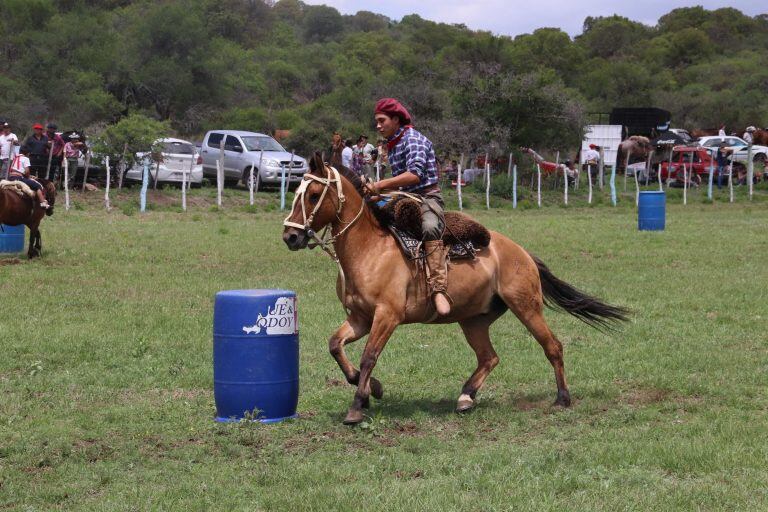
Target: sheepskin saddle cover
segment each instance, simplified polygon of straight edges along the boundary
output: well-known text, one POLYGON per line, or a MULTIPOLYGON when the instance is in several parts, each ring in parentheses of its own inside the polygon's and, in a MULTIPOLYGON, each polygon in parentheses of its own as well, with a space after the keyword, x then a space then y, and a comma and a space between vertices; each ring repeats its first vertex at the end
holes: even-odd
POLYGON ((13 191, 17 193, 18 195, 33 198, 35 197, 35 192, 26 184, 20 181, 0 180, 0 189, 8 189, 13 191))
MULTIPOLYGON (((421 208, 418 202, 407 197, 394 197, 379 209, 377 216, 380 223, 391 231, 406 255, 411 258, 423 257, 421 222, 421 208)), ((445 220, 446 226, 443 236, 443 242, 449 249, 449 257, 453 259, 474 258, 476 252, 489 245, 491 236, 488 229, 467 215, 459 212, 445 212, 445 220)))

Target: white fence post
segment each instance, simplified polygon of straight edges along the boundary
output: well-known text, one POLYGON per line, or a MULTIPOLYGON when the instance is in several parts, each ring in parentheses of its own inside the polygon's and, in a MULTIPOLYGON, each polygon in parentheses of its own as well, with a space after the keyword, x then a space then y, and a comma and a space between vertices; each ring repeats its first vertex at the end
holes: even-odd
POLYGON ((220 208, 222 205, 222 194, 224 178, 224 160, 225 136, 222 136, 220 143, 220 150, 219 159, 217 162, 217 206, 220 208))
POLYGON ((588 185, 588 204, 592 204, 593 198, 593 186, 591 172, 591 165, 587 165, 588 185))
POLYGON ((262 148, 260 151, 259 165, 257 171, 257 176, 255 186, 255 192, 258 192, 258 188, 260 183, 260 174, 263 161, 263 157, 264 151, 262 148))
POLYGON ((517 167, 516 162, 513 167, 512 175, 513 185, 513 208, 515 208, 516 210, 517 204, 517 167))
POLYGON ((539 164, 538 163, 536 164, 537 170, 537 203, 538 207, 541 207, 541 169, 539 164))
POLYGON ((733 203, 734 201, 733 176, 733 163, 734 157, 732 154, 729 169, 728 183, 729 189, 730 202, 733 203))
POLYGON ((465 157, 462 152, 458 170, 457 189, 458 203, 459 211, 463 210, 462 197, 462 187, 463 171, 465 163, 465 157))
POLYGON ((490 185, 491 181, 490 170, 490 164, 486 159, 486 209, 490 209, 490 185))
POLYGON ((146 209, 146 199, 147 191, 149 180, 149 163, 148 158, 146 155, 143 160, 142 186, 140 193, 140 211, 145 213, 146 209))
POLYGON ((106 175, 105 196, 104 200, 105 202, 105 207, 108 212, 110 209, 110 200, 109 196, 111 176, 110 171, 110 160, 109 156, 106 156, 105 159, 106 175))
POLYGON ((65 202, 65 209, 67 212, 70 208, 69 180, 69 168, 68 159, 64 158, 63 162, 64 168, 64 180, 65 202))

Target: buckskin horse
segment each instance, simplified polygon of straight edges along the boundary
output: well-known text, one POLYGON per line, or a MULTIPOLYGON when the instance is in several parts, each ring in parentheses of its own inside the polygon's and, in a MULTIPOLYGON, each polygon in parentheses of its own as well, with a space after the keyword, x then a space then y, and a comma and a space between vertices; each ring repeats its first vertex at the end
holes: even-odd
POLYGON ((489 326, 509 308, 539 342, 554 369, 557 388, 556 405, 567 407, 571 402, 564 369, 562 344, 550 330, 543 315, 544 305, 564 310, 594 327, 608 327, 611 323, 627 320, 625 308, 609 305, 576 289, 553 275, 543 262, 500 233, 490 231, 490 243, 473 258, 450 262, 448 292, 454 303, 449 317, 437 317, 418 264, 405 258, 393 237, 382 227, 363 194, 361 178, 344 167, 330 167, 317 152, 310 161, 310 170, 297 190, 291 212, 284 222, 283 239, 290 250, 305 249, 312 240, 337 261, 340 271, 337 281, 337 294, 347 312, 347 318, 329 339, 329 350, 350 384, 357 386, 353 401, 344 420, 345 424, 358 424, 364 419, 363 409, 368 407, 370 395, 379 400, 383 395, 383 385, 371 374, 379 356, 397 325, 412 323, 458 323, 477 358, 477 368, 464 385, 455 408, 460 413, 474 408, 476 394, 499 360, 489 337, 489 326), (345 346, 367 334, 368 338, 357 370, 345 355, 345 346), (317 232, 327 226, 330 230, 329 238, 322 238, 317 232))
POLYGON ((40 256, 42 247, 39 227, 43 217, 52 215, 55 201, 55 186, 50 180, 37 179, 43 185, 50 207, 47 211, 39 206, 36 199, 20 194, 14 190, 7 188, 0 188, 0 224, 5 224, 13 226, 25 224, 29 229, 30 233, 29 245, 27 254, 30 259, 40 256))

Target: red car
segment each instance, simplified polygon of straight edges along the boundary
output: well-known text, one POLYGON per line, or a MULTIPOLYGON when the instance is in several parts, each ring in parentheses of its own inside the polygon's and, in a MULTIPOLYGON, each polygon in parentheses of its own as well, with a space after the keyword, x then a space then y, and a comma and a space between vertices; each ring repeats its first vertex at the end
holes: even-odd
POLYGON ((670 170, 670 162, 664 161, 661 165, 661 174, 662 180, 666 180, 671 174, 671 179, 677 179, 678 171, 682 180, 683 165, 685 165, 687 172, 690 177, 691 167, 694 173, 706 180, 708 176, 711 165, 716 179, 718 168, 714 154, 709 151, 705 148, 694 146, 677 146, 673 148, 670 170))

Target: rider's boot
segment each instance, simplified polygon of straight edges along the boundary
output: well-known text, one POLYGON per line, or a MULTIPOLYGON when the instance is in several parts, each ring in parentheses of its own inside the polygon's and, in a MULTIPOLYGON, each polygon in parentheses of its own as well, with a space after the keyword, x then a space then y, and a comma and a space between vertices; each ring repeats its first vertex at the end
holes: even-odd
POLYGON ((447 252, 443 244, 442 240, 424 241, 424 247, 426 255, 426 261, 429 272, 427 281, 429 294, 433 301, 437 313, 441 316, 445 316, 449 314, 451 309, 451 304, 450 299, 447 293, 447 269, 446 258, 447 252))

